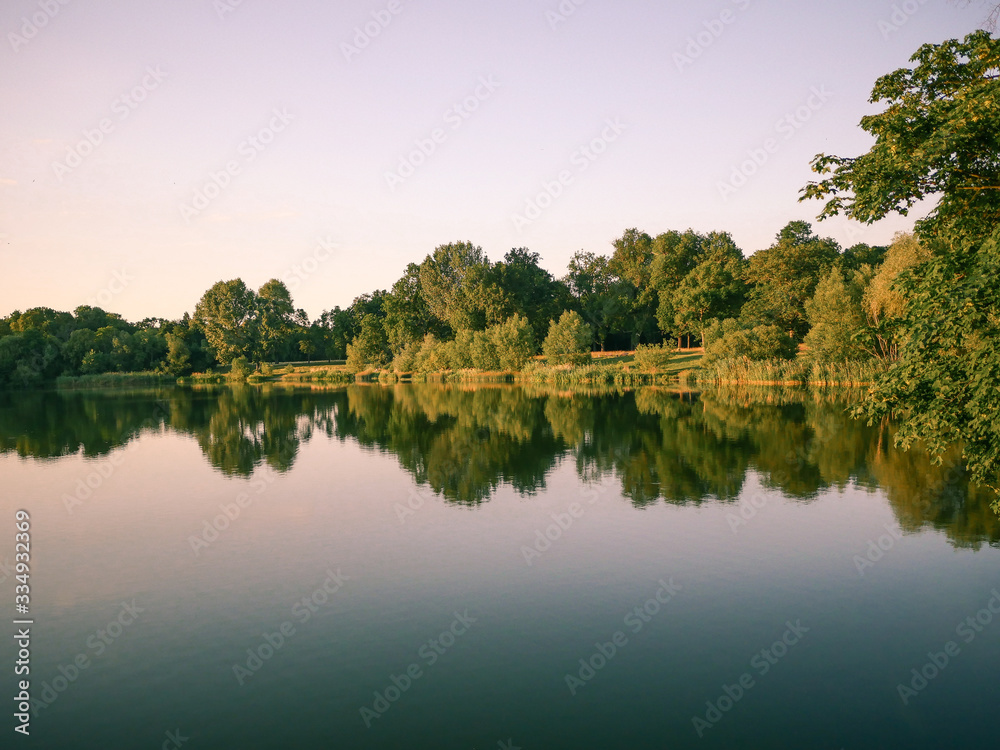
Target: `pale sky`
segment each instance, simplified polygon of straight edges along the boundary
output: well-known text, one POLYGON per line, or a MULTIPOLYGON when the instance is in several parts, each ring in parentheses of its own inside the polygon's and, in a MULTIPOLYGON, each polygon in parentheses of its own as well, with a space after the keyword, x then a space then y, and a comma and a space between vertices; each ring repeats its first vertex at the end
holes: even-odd
POLYGON ((796 203, 814 154, 859 155, 872 143, 858 126, 876 78, 906 64, 919 45, 963 36, 981 25, 987 6, 944 0, 716 0, 684 3, 647 0, 380 0, 336 3, 317 0, 3 0, 0 14, 0 315, 38 305, 68 310, 96 303, 129 319, 180 317, 217 280, 240 277, 255 288, 274 276, 288 280, 294 299, 312 318, 365 292, 390 287, 409 262, 419 262, 439 244, 469 239, 497 261, 512 247, 528 246, 557 277, 577 250, 611 253, 611 241, 633 225, 653 235, 669 230, 730 231, 746 255, 767 246, 788 220, 805 219, 844 245, 888 242, 895 231, 912 228, 913 216, 866 227, 839 220, 815 223, 821 203, 796 203))

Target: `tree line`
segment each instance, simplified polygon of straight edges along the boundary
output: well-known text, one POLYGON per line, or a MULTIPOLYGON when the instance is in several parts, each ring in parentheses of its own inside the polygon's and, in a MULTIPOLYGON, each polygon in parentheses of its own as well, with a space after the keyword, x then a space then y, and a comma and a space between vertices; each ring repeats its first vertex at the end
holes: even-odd
POLYGON ((540 255, 525 248, 513 248, 499 262, 491 262, 480 247, 465 241, 439 246, 420 263, 410 263, 391 288, 358 296, 348 308, 333 307, 312 321, 295 305, 285 284, 274 278, 255 291, 239 279, 218 282, 206 291, 193 310, 177 320, 148 318, 134 324, 98 307, 80 306, 71 313, 40 307, 0 318, 0 386, 27 388, 58 376, 152 370, 179 375, 230 363, 240 356, 251 362, 348 359, 358 367, 413 369, 429 341, 438 345, 436 368, 519 369, 528 358, 543 351, 554 361, 571 361, 575 353, 662 343, 698 345, 715 332, 770 326, 792 344, 802 341, 821 321, 825 340, 840 340, 827 330, 836 322, 840 286, 857 286, 862 295, 873 280, 889 289, 879 272, 888 249, 860 244, 843 251, 834 240, 817 238, 806 221, 789 222, 770 247, 746 258, 727 232, 668 231, 655 236, 630 228, 614 241, 611 255, 580 251, 573 256, 564 275, 557 279, 540 265, 540 255))

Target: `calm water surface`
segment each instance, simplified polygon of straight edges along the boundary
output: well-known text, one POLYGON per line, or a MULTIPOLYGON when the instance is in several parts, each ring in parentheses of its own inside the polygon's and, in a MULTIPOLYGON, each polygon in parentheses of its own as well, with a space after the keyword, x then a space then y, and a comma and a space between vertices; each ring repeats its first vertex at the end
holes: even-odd
MULTIPOLYGON (((842 397, 787 391, 678 394, 655 389, 613 394, 406 385, 309 391, 250 388, 87 393, 0 394, 0 470, 6 542, 0 542, 0 563, 13 562, 13 511, 28 509, 33 524, 31 688, 35 703, 30 748, 160 748, 179 735, 185 748, 861 748, 995 747, 1000 654, 1000 519, 989 509, 990 495, 969 486, 956 455, 933 467, 923 454, 892 449, 893 425, 868 427, 845 417, 842 397)), ((14 696, 12 639, 0 648, 3 694, 14 696)), ((0 598, 10 613, 15 580, 0 568, 0 598)))

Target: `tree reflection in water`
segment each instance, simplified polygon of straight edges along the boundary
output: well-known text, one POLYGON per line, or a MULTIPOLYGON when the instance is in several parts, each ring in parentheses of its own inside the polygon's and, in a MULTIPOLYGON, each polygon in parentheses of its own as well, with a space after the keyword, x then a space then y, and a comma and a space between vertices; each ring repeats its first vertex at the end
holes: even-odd
POLYGON ((400 384, 395 386, 359 385, 328 389, 295 389, 250 386, 83 392, 64 391, 0 394, 0 452, 46 459, 79 453, 99 457, 144 435, 166 430, 194 437, 210 464, 228 476, 247 477, 262 463, 281 473, 291 470, 301 444, 319 433, 342 442, 350 441, 392 456, 420 483, 452 503, 474 505, 485 502, 505 483, 526 496, 544 489, 547 475, 563 460, 571 460, 584 483, 615 477, 625 495, 637 509, 661 502, 680 505, 736 502, 751 471, 768 488, 794 500, 810 501, 826 490, 850 486, 884 491, 904 529, 914 531, 928 525, 944 531, 956 546, 1000 545, 1000 518, 990 509, 991 491, 969 485, 957 448, 935 466, 919 448, 904 453, 892 447, 893 424, 870 427, 846 415, 850 393, 800 389, 739 389, 681 393, 653 386, 633 391, 554 390, 535 387, 400 384))

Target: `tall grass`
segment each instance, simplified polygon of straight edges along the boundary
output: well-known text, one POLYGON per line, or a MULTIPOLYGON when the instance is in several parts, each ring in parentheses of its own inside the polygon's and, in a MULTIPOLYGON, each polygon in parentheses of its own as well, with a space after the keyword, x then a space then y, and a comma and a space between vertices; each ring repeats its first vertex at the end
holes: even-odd
POLYGON ((884 370, 884 366, 878 361, 813 364, 801 358, 792 359, 752 360, 744 358, 718 360, 702 367, 697 376, 699 381, 722 384, 750 384, 761 385, 784 384, 802 384, 857 387, 871 384, 884 370))

